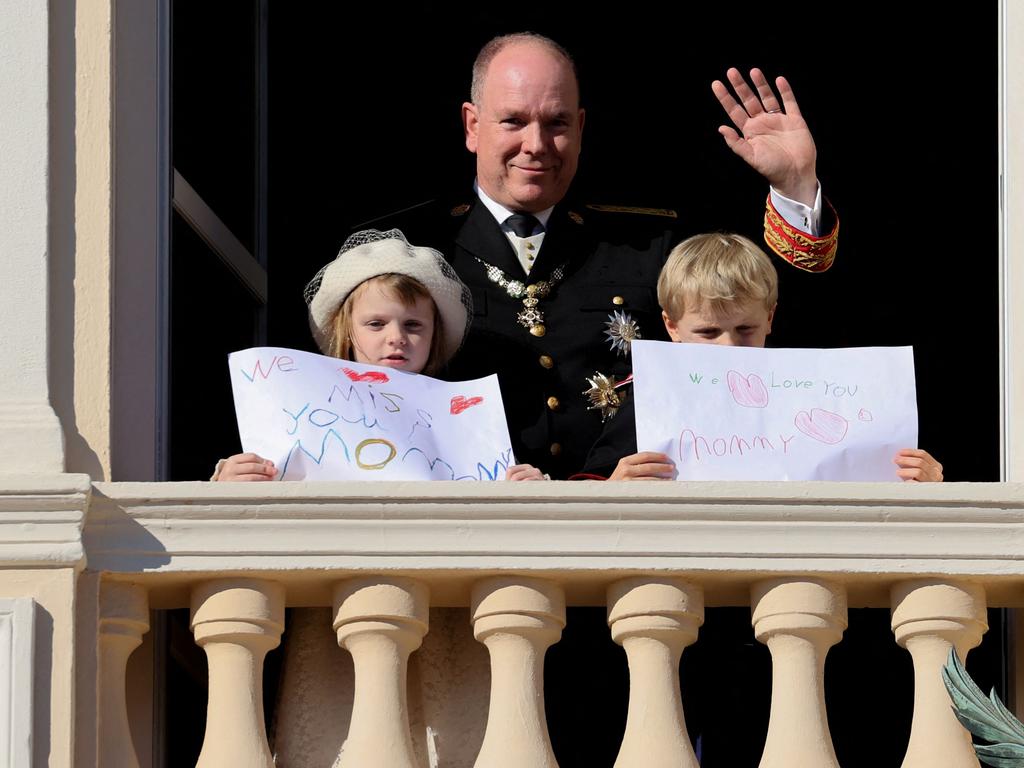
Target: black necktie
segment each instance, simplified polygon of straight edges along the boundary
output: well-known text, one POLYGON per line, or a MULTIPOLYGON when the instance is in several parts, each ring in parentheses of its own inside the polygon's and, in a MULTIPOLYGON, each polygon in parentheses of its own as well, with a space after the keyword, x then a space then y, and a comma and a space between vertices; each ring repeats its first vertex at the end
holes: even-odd
POLYGON ((505 224, 520 238, 527 238, 534 234, 535 229, 539 228, 540 224, 537 218, 529 214, 514 214, 505 220, 505 224))

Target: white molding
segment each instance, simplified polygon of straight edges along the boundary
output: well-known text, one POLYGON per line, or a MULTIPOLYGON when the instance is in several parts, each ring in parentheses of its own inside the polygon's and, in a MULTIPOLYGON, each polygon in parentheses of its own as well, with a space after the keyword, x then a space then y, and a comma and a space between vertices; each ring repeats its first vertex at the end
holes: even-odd
MULTIPOLYGON (((9 473, 34 473, 46 474, 62 472, 64 466, 64 438, 63 429, 54 409, 48 400, 45 389, 40 391, 44 400, 7 400, 0 396, 0 478, 9 473)), ((9 274, 14 268, 4 262, 4 275, 9 274)), ((4 329, 0 329, 0 341, 6 342, 4 329)), ((4 386, 8 381, 7 376, 0 378, 0 386, 4 386)), ((17 370, 20 366, 15 364, 10 367, 17 370)), ((0 290, 0 303, 4 300, 0 290)), ((3 326, 8 324, 0 321, 3 326)))
POLYGON ((0 567, 84 568, 85 554, 81 536, 91 491, 88 475, 25 476, 16 477, 0 475, 0 567))
POLYGON ((35 600, 29 598, 0 599, 0 761, 11 768, 31 768, 32 764, 34 643, 35 600))
POLYGON ((62 472, 64 462, 63 431, 49 400, 48 368, 49 296, 50 157, 49 142, 49 4, 26 0, 0 3, 0 102, 5 116, 0 121, 0 256, 3 277, 0 281, 0 349, 4 349, 4 365, 0 373, 0 472, 62 472))
POLYGON ((575 580, 583 575, 672 570, 714 580, 740 581, 764 573, 825 573, 856 581, 917 575, 973 576, 990 583, 1007 605, 1024 603, 1024 484, 724 483, 587 483, 479 484, 434 482, 428 483, 117 484, 97 482, 84 537, 91 569, 132 574, 243 572, 289 573, 335 571, 431 571, 461 580, 483 572, 515 570, 575 580))
POLYGON ((1019 329, 1024 328, 1024 223, 1018 213, 1024 208, 1024 78, 1024 7, 1019 3, 1002 0, 999 10, 999 170, 1000 315, 1001 319, 1000 337, 1002 442, 1003 478, 1012 481, 1024 480, 1024 351, 1024 340, 1019 329))
POLYGON ((1006 320, 1010 305, 1007 295, 1006 233, 1005 194, 1004 174, 1005 170, 1006 72, 1007 47, 1006 42, 1006 19, 1007 9, 1005 0, 999 0, 998 40, 998 94, 997 99, 998 121, 998 198, 999 202, 998 217, 998 238, 999 366, 1000 396, 999 400, 1000 418, 1000 477, 1003 481, 1010 479, 1009 467, 1010 457, 1009 427, 1012 411, 1010 407, 1009 346, 1010 339, 1006 320))

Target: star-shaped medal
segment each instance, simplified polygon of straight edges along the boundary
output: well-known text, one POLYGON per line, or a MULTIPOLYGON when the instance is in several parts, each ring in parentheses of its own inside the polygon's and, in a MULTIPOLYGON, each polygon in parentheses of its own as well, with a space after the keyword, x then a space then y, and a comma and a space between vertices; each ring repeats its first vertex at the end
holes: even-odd
POLYGON ((610 344, 611 349, 624 356, 629 356, 632 341, 641 338, 640 330, 636 321, 625 311, 617 310, 609 314, 606 324, 609 328, 604 332, 610 344))

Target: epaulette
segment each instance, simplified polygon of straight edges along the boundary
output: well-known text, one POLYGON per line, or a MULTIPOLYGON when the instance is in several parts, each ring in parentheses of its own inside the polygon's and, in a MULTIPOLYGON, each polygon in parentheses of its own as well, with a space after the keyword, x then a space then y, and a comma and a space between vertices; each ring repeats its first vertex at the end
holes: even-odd
POLYGON ((626 213, 673 218, 678 218, 677 212, 671 209, 640 207, 594 204, 587 204, 586 208, 596 211, 610 213, 626 213))

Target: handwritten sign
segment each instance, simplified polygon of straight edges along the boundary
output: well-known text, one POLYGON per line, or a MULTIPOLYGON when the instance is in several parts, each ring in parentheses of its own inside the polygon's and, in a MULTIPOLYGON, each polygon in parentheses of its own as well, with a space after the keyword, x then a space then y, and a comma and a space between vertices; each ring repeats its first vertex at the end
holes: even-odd
POLYGON ((637 340, 632 346, 638 449, 665 452, 676 462, 679 479, 794 480, 898 480, 893 458, 899 449, 917 447, 917 409, 912 349, 908 347, 833 349, 764 349, 637 340))
POLYGON ((280 480, 360 479, 365 480, 503 480, 507 466, 515 463, 496 376, 466 382, 443 382, 430 377, 283 348, 254 348, 229 354, 229 366, 242 448, 274 461, 280 480))

